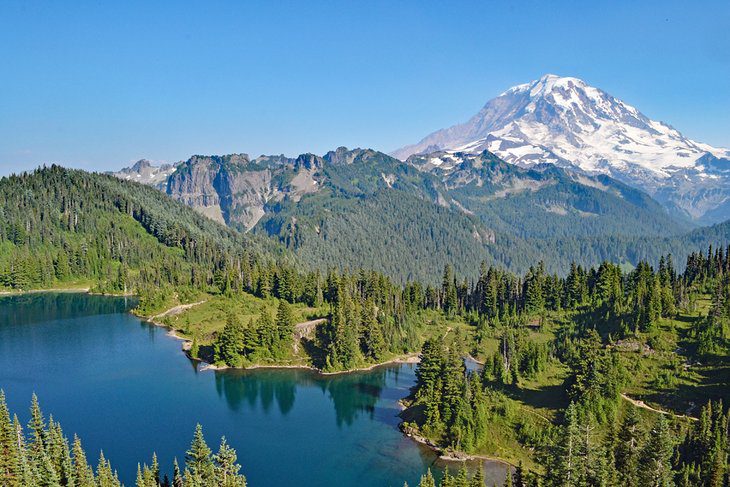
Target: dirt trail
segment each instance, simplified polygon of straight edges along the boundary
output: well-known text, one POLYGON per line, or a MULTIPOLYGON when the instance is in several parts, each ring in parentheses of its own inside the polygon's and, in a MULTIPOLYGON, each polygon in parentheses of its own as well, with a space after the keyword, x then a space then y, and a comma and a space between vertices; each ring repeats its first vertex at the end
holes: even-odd
POLYGON ((680 415, 670 412, 657 409, 652 407, 648 405, 644 402, 640 400, 634 399, 623 393, 621 393, 621 398, 629 402, 635 406, 641 408, 660 414, 673 416, 674 417, 684 419, 688 419, 692 421, 697 421, 698 419, 694 417, 685 415, 680 415))
POLYGON ((320 318, 295 324, 295 335, 299 334, 303 336, 308 336, 315 329, 317 325, 321 324, 327 321, 327 318, 320 318))
POLYGON ((166 316, 174 316, 186 310, 204 303, 207 301, 203 300, 198 302, 178 305, 171 308, 157 315, 150 317, 149 320, 154 322, 157 320, 166 316))
POLYGON ((294 328, 294 340, 293 345, 295 353, 298 353, 300 344, 302 339, 307 338, 311 338, 317 326, 327 321, 327 318, 320 318, 296 324, 294 328))

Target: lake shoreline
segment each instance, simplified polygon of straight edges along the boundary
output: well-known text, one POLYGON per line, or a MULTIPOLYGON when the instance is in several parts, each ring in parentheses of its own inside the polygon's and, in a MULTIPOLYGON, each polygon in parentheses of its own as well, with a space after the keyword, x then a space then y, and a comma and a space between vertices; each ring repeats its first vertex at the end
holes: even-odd
POLYGON ((4 290, 0 291, 0 296, 17 296, 33 294, 46 293, 75 293, 92 294, 90 291, 91 287, 86 287, 82 288, 54 288, 42 289, 20 290, 4 290))
POLYGON ((443 461, 452 462, 487 461, 501 464, 514 469, 516 465, 502 458, 494 456, 479 454, 469 454, 464 452, 445 449, 439 446, 429 439, 413 432, 407 432, 401 427, 402 423, 398 426, 403 435, 417 443, 425 446, 437 454, 439 459, 443 461))
POLYGON ((127 292, 129 293, 118 293, 98 292, 92 291, 91 285, 86 287, 54 288, 48 288, 24 290, 0 290, 0 297, 5 296, 16 296, 29 295, 43 293, 72 293, 85 294, 93 296, 125 297, 130 297, 135 296, 135 293, 127 292))
MULTIPOLYGON (((206 301, 194 302, 196 303, 179 304, 164 311, 151 316, 142 316, 129 312, 146 323, 165 329, 167 336, 182 342, 182 351, 188 359, 204 364, 199 371, 211 370, 215 371, 234 370, 282 369, 297 369, 309 371, 323 377, 328 376, 337 376, 371 371, 378 368, 399 364, 417 364, 420 360, 420 354, 415 352, 397 356, 385 361, 351 369, 338 371, 325 371, 310 365, 300 364, 296 365, 280 364, 253 364, 247 367, 239 367, 221 366, 210 363, 203 359, 191 357, 190 350, 193 342, 189 338, 179 335, 175 329, 157 320, 201 304, 206 301)), ((442 448, 430 440, 413 431, 407 431, 404 427, 404 421, 397 425, 400 433, 411 440, 428 448, 436 454, 439 460, 450 462, 485 461, 501 464, 511 468, 516 466, 505 459, 487 455, 471 454, 442 448)), ((23 291, 0 291, 0 296, 30 295, 44 293, 76 293, 97 296, 121 297, 134 295, 130 293, 99 293, 91 292, 89 287, 79 287, 75 288, 58 288, 38 289, 23 291)), ((404 397, 398 401, 398 405, 405 411, 408 407, 405 402, 408 397, 404 397)), ((472 356, 467 357, 478 363, 472 356)))
MULTIPOLYGON (((217 371, 240 371, 270 369, 288 370, 295 369, 308 371, 324 377, 329 376, 336 376, 371 371, 377 368, 397 364, 417 364, 420 360, 420 354, 415 352, 395 357, 389 360, 363 367, 340 371, 324 371, 311 365, 263 364, 253 364, 247 367, 237 367, 216 365, 199 358, 193 358, 190 354, 190 349, 193 341, 177 334, 174 329, 163 323, 154 320, 174 313, 178 310, 184 310, 203 303, 204 301, 200 302, 178 305, 153 316, 140 318, 151 324, 167 330, 167 335, 182 342, 182 350, 188 359, 204 364, 199 371, 217 371)), ((504 459, 488 455, 470 454, 463 452, 444 449, 425 437, 404 430, 403 423, 399 423, 398 429, 404 436, 432 450, 440 460, 449 462, 488 461, 498 463, 514 469, 517 466, 504 459)), ((397 403, 405 410, 407 408, 403 401, 408 398, 404 397, 397 403)), ((476 363, 481 363, 469 354, 468 358, 476 363)))
POLYGON ((139 318, 150 324, 167 329, 167 335, 178 340, 182 341, 182 352, 190 359, 204 364, 200 371, 211 370, 215 371, 234 370, 283 369, 298 369, 311 371, 323 376, 333 376, 370 371, 380 367, 396 364, 413 364, 419 362, 419 353, 414 352, 398 356, 386 361, 357 368, 339 371, 325 371, 311 365, 299 364, 253 364, 246 367, 236 367, 224 365, 217 365, 200 358, 195 358, 190 355, 190 349, 192 345, 192 340, 177 334, 176 331, 167 325, 156 320, 162 317, 176 314, 177 311, 185 310, 203 303, 206 301, 200 301, 200 302, 177 305, 173 307, 155 315, 146 317, 140 315, 139 318))

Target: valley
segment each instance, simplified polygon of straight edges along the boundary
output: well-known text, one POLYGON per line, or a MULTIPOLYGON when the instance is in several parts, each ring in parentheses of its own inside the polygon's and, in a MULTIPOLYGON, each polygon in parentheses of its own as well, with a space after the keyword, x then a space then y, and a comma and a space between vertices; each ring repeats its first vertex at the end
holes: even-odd
MULTIPOLYGON (((200 359, 219 369, 303 368, 328 374, 368 369, 418 355, 414 386, 395 399, 404 398, 401 428, 405 434, 428 441, 444 459, 492 457, 510 463, 527 485, 562 485, 567 475, 579 475, 593 485, 619 478, 692 477, 705 458, 722 458, 724 445, 708 445, 698 458, 692 447, 708 428, 715 432, 726 420, 719 401, 727 402, 730 336, 730 316, 727 312, 730 251, 724 245, 690 252, 681 265, 668 253, 654 265, 639 260, 634 267, 604 262, 594 268, 575 264, 551 274, 542 260, 534 262, 523 275, 484 261, 471 261, 479 276, 472 280, 447 263, 440 271, 439 285, 409 279, 405 284, 376 270, 322 270, 289 254, 285 248, 255 232, 241 233, 224 227, 153 188, 107 176, 53 167, 1 180, 0 195, 8 217, 1 231, 0 280, 9 291, 70 286, 87 281, 93 293, 136 295, 134 312, 171 329, 174 335, 186 340, 184 348, 194 368, 200 359), (665 452, 675 448, 681 457, 663 472, 611 460, 622 447, 611 433, 637 423, 643 427, 630 426, 637 458, 652 454, 658 441, 665 452), (581 441, 576 458, 562 450, 565 441, 581 441), (484 366, 466 366, 464 357, 472 357, 484 366), (315 323, 303 332, 297 324, 315 323), (19 201, 17 194, 34 195, 19 201)), ((725 469, 721 462, 707 468, 725 469)), ((707 233, 723 241, 722 233, 707 233)), ((448 484, 451 473, 442 473, 448 484)))
POLYGON ((0 487, 730 487, 730 46, 728 1, 662 2, 498 2, 430 1, 62 2, 7 0, 0 2, 0 56, 4 70, 0 105, 0 487))

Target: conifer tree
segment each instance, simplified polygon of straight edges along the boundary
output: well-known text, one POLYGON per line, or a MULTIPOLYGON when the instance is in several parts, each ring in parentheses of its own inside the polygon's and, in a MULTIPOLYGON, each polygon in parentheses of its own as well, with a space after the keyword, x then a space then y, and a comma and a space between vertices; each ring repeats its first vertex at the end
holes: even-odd
POLYGON ((216 361, 221 361, 230 366, 238 366, 244 347, 244 331, 240 321, 233 312, 229 312, 227 317, 225 326, 216 341, 215 348, 216 361))
POLYGON ((385 343, 380 324, 377 317, 377 309, 373 300, 369 298, 362 309, 361 327, 362 329, 361 347, 366 355, 372 359, 377 360, 381 358, 385 348, 385 343))
POLYGON ((237 463, 237 456, 235 450, 228 445, 224 437, 223 437, 217 454, 212 457, 215 462, 215 471, 216 485, 219 487, 246 487, 245 477, 239 474, 240 467, 237 463))
POLYGON ((205 441, 203 434, 201 425, 197 423, 190 448, 186 453, 186 473, 185 480, 203 485, 213 481, 215 475, 213 462, 211 458, 211 451, 205 441))
POLYGON ((94 487, 95 483, 93 470, 87 463, 86 455, 84 451, 80 440, 78 436, 74 435, 73 445, 72 443, 73 471, 74 482, 75 487, 94 487))
POLYGON ((121 487, 121 484, 118 479, 116 473, 112 471, 111 464, 105 457, 102 450, 97 465, 97 481, 98 487, 121 487))
POLYGON ((638 481, 637 476, 637 471, 640 452, 641 438, 641 432, 639 428, 640 419, 636 408, 628 407, 622 424, 618 432, 617 443, 615 450, 615 464, 619 479, 623 485, 636 485, 638 481))
POLYGON ((477 468, 475 473, 470 482, 470 487, 483 487, 485 483, 483 468, 481 463, 477 468))
POLYGON ((11 420, 9 411, 7 407, 4 391, 0 388, 0 485, 6 485, 10 487, 20 486, 21 474, 20 470, 21 462, 20 451, 18 450, 17 437, 17 433, 11 420))
POLYGON ((197 359, 199 358, 199 354, 200 346, 198 340, 197 333, 194 333, 192 341, 190 351, 190 357, 193 359, 197 359))
POLYGON ((436 487, 436 485, 435 480, 429 468, 426 474, 421 476, 420 482, 419 483, 419 487, 436 487))
POLYGON ((469 487, 469 479, 467 471, 465 466, 462 466, 457 475, 454 479, 454 487, 469 487))
POLYGON ((668 421, 665 415, 659 415, 658 419, 650 432, 648 440, 641 453, 638 470, 638 474, 640 485, 650 487, 669 487, 673 485, 671 460, 673 447, 668 421))
POLYGON ((34 464, 39 466, 43 463, 45 450, 46 438, 46 426, 44 417, 39 404, 37 396, 33 393, 30 407, 31 418, 28 427, 31 432, 31 441, 29 445, 30 449, 30 459, 34 464))
POLYGON ((294 329, 294 322, 290 305, 283 299, 279 301, 276 318, 276 326, 278 337, 278 343, 281 348, 291 345, 294 329))
POLYGON ((176 457, 173 462, 173 476, 172 487, 183 487, 183 479, 178 462, 176 457))

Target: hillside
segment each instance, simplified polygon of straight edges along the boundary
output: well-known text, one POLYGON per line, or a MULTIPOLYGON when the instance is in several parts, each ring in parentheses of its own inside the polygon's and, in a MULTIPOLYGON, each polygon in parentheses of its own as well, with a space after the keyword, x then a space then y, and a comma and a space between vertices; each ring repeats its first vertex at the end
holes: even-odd
MULTIPOLYGON (((692 252, 680 272, 682 257, 663 256, 655 268, 642 261, 630 271, 608 261, 591 269, 567 264, 560 275, 550 275, 540 260, 561 258, 545 239, 517 240, 501 258, 533 259, 525 273, 515 274, 454 253, 439 258, 463 260, 479 273, 471 283, 449 265, 443 270, 416 267, 441 274, 440 287, 414 281, 404 286, 373 270, 338 273, 302 272, 280 259, 275 265, 271 251, 257 243, 255 235, 243 235, 214 222, 151 187, 55 166, 0 180, 0 277, 3 287, 26 290, 84 278, 99 292, 136 292, 142 296, 138 313, 149 315, 189 340, 186 351, 193 360, 205 360, 219 367, 306 366, 329 372, 347 371, 421 353, 412 396, 406 399, 402 430, 453 456, 476 454, 522 462, 521 471, 542 477, 552 485, 565 485, 565 464, 575 457, 563 454, 564 441, 581 441, 581 451, 600 462, 596 470, 580 462, 574 468, 593 485, 610 485, 615 475, 652 476, 656 470, 616 463, 614 452, 622 451, 611 434, 634 422, 635 441, 647 453, 661 440, 662 461, 669 459, 673 442, 677 444, 678 462, 664 472, 666 478, 699 471, 714 476, 726 474, 726 443, 695 443, 708 432, 727 432, 727 420, 717 402, 728 399, 728 350, 730 346, 730 247, 723 247, 730 222, 672 237, 632 237, 605 244, 633 255, 670 251, 686 255, 705 241, 713 242, 708 251, 692 252), (474 357, 485 365, 468 371, 463 357, 474 357), (634 404, 644 410, 641 421, 635 417, 634 404)), ((365 223, 373 208, 359 206, 376 200, 381 208, 412 196, 412 212, 425 219, 464 214, 438 205, 422 205, 432 176, 407 165, 381 179, 366 168, 389 169, 389 160, 363 152, 352 159, 330 155, 326 188, 301 199, 314 215, 331 211, 342 217, 341 225, 358 213, 365 223), (342 201, 355 208, 344 212, 342 201)), ((463 216, 461 230, 449 228, 441 238, 463 234, 479 222, 476 216, 463 216)), ((383 260, 397 268, 397 257, 386 240, 383 260)), ((578 241, 564 240, 558 246, 567 258, 578 241)), ((368 222, 361 238, 372 228, 384 227, 368 222)), ((299 253, 308 247, 287 243, 299 253)), ((495 245, 485 233, 485 248, 495 245)))
POLYGON ((563 272, 572 260, 584 265, 595 265, 605 259, 634 265, 641 257, 655 262, 660 254, 645 239, 672 239, 693 229, 690 223, 672 218, 662 206, 644 193, 604 175, 590 175, 546 164, 525 168, 509 164, 488 152, 477 154, 443 152, 409 158, 405 163, 375 150, 339 148, 322 156, 304 154, 292 159, 282 156, 262 156, 253 159, 244 153, 221 156, 195 156, 177 166, 163 189, 173 198, 192 206, 200 213, 239 230, 273 238, 297 255, 303 264, 322 269, 366 267, 381 271, 400 280, 416 279, 436 283, 445 264, 451 263, 458 272, 473 278, 477 273, 471 262, 484 260, 521 273, 542 257, 549 272, 563 272))
POLYGON ((203 286, 212 283, 214 270, 230 259, 249 259, 253 263, 272 251, 235 232, 200 215, 186 206, 172 200, 153 188, 107 176, 53 166, 0 180, 0 286, 23 289, 45 287, 71 280, 83 280, 101 290, 127 292, 146 286, 185 285, 203 286))

